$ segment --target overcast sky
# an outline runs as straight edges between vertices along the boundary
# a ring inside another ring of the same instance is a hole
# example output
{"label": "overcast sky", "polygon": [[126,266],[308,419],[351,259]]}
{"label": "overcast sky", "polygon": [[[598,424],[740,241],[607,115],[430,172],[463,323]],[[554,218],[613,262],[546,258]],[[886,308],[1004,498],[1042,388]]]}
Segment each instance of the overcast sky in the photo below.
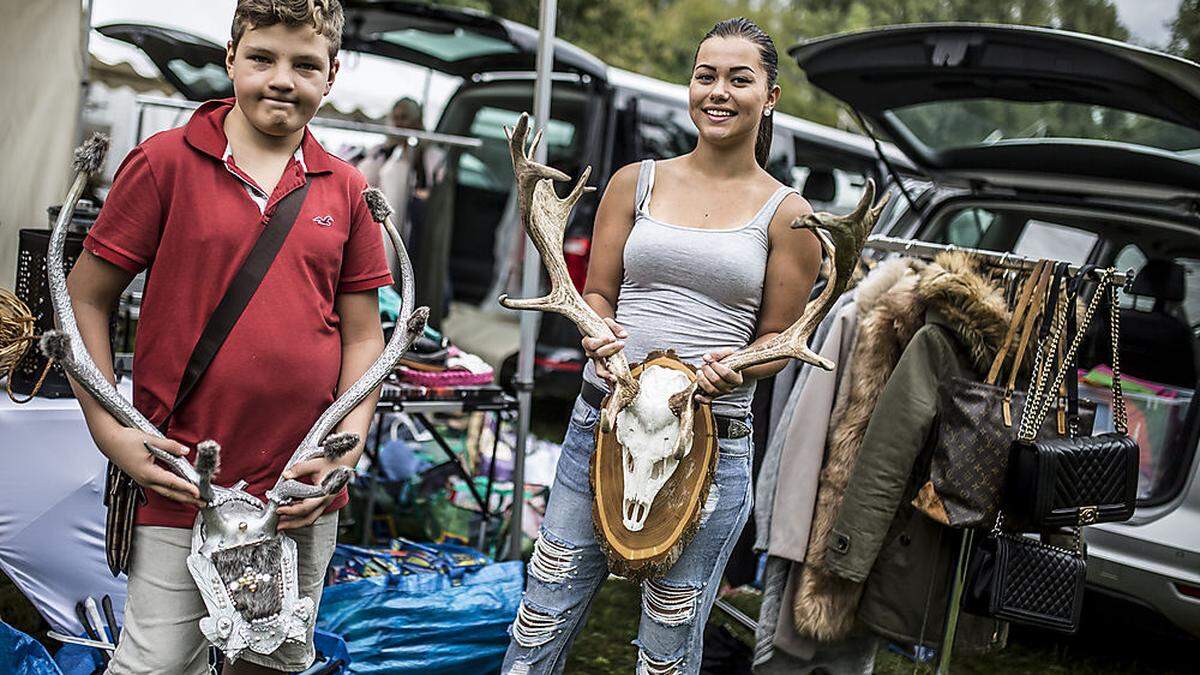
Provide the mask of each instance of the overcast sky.
{"label": "overcast sky", "polygon": [[1170,35],[1169,24],[1176,16],[1180,0],[1115,0],[1120,21],[1129,29],[1135,42],[1148,46],[1160,48],[1165,47],[1169,41]]}

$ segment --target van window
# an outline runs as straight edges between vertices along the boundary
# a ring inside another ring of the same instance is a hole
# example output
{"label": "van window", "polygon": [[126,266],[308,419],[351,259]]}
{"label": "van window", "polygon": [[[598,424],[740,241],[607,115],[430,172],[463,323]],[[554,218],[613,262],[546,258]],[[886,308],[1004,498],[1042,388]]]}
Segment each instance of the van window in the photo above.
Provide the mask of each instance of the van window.
{"label": "van window", "polygon": [[641,156],[635,159],[666,159],[685,154],[693,149],[697,141],[697,132],[685,108],[678,105],[666,104],[650,98],[643,97],[637,100],[637,110],[638,114],[637,131],[640,140]]}
{"label": "van window", "polygon": [[471,58],[517,53],[517,48],[507,41],[486,36],[460,27],[448,33],[410,28],[385,32],[379,37],[384,41],[428,55],[447,62],[455,62]]}
{"label": "van window", "polygon": [[1085,262],[1099,237],[1094,233],[1056,224],[1031,219],[1026,224],[1014,247],[1013,252],[1028,257],[1064,260],[1077,265]]}
{"label": "van window", "polygon": [[[1183,297],[1162,298],[1122,293],[1120,346],[1124,397],[1126,404],[1129,432],[1139,446],[1139,475],[1137,497],[1141,503],[1159,503],[1171,499],[1181,487],[1180,480],[1196,449],[1189,444],[1194,386],[1196,349],[1193,328],[1200,319],[1200,261],[1184,257],[1159,261],[1183,271]],[[1111,328],[1105,315],[1094,319],[1094,339],[1102,346],[1089,362],[1080,361],[1087,374],[1081,376],[1080,396],[1097,402],[1096,433],[1112,430],[1111,397],[1104,369],[1110,366],[1107,348]],[[1113,267],[1140,273],[1150,260],[1139,246],[1131,243],[1121,249],[1113,260]]]}
{"label": "van window", "polygon": [[782,181],[799,190],[815,211],[826,211],[839,214],[850,212],[857,204],[865,188],[867,176],[861,171],[805,165],[802,159],[789,168],[787,180]]}
{"label": "van window", "polygon": [[[520,117],[520,112],[495,107],[483,106],[478,109],[469,125],[469,135],[485,141],[481,147],[464,151],[459,161],[458,172],[458,183],[464,186],[496,192],[506,192],[510,189],[513,179],[511,163],[504,127],[513,128]],[[542,142],[546,144],[551,163],[569,153],[575,139],[576,128],[573,123],[553,118],[545,128]]]}
{"label": "van window", "polygon": [[989,227],[995,219],[995,214],[987,209],[979,208],[968,208],[957,214],[947,223],[943,239],[943,243],[967,247],[976,247],[982,242]]}

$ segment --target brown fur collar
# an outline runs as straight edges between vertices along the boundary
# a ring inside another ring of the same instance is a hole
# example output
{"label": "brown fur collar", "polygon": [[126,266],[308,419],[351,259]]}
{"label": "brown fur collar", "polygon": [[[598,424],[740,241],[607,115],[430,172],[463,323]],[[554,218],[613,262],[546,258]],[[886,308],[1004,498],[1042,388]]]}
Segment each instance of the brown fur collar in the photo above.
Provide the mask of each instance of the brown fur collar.
{"label": "brown fur collar", "polygon": [[909,259],[894,259],[881,264],[860,285],[854,300],[859,307],[858,331],[848,366],[851,385],[835,404],[824,466],[821,473],[806,562],[803,567],[793,603],[795,625],[799,634],[827,642],[845,637],[852,629],[862,586],[826,572],[823,567],[826,546],[859,452],[866,428],[879,396],[905,348],[927,317],[954,332],[964,344],[976,369],[985,372],[1004,338],[1010,316],[999,288],[977,270],[974,261],[963,253],[947,253],[928,265]]}
{"label": "brown fur collar", "polygon": [[935,261],[924,269],[918,287],[918,294],[926,309],[935,313],[930,319],[954,332],[964,346],[977,373],[984,374],[989,369],[1006,333],[1011,315],[1000,288],[978,270],[977,264],[969,255],[959,252],[941,253]]}

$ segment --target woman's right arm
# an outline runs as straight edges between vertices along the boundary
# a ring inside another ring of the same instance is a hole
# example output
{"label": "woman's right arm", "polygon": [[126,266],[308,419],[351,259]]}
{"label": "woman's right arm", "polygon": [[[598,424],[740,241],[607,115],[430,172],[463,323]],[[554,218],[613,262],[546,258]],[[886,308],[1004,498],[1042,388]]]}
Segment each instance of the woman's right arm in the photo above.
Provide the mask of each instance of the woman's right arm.
{"label": "woman's right arm", "polygon": [[621,350],[628,333],[613,320],[623,273],[623,252],[626,240],[633,226],[635,196],[639,165],[635,163],[623,167],[614,174],[604,191],[595,219],[587,278],[583,294],[584,299],[610,327],[617,338],[583,338],[581,342],[587,356],[595,362],[597,373],[607,381],[611,378],[600,360]]}

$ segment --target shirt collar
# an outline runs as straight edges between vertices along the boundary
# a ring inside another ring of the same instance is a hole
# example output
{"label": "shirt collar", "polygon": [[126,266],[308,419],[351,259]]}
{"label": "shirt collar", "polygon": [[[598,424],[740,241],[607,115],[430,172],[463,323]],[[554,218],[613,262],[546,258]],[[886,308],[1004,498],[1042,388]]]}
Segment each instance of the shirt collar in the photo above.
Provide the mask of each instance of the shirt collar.
{"label": "shirt collar", "polygon": [[[185,128],[184,137],[186,142],[197,150],[223,162],[228,156],[229,144],[223,128],[224,120],[233,107],[235,98],[206,101],[193,114]],[[333,160],[306,127],[302,141],[295,154],[305,174],[329,173],[333,171]]]}

